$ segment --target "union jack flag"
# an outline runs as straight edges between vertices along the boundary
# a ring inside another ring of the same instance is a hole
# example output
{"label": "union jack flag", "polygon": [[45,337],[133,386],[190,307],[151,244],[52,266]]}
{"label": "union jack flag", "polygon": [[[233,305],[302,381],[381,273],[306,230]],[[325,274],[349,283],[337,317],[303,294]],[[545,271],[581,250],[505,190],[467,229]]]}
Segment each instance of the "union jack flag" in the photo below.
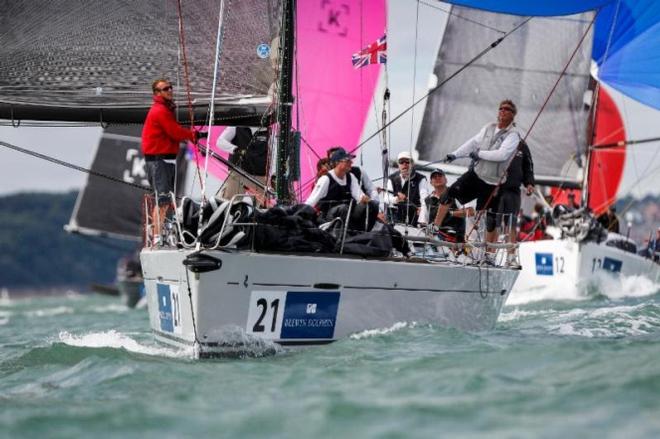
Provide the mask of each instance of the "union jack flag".
{"label": "union jack flag", "polygon": [[386,64],[387,60],[387,55],[386,51],[387,49],[386,34],[384,36],[360,51],[352,55],[352,63],[355,69],[357,69],[370,64]]}

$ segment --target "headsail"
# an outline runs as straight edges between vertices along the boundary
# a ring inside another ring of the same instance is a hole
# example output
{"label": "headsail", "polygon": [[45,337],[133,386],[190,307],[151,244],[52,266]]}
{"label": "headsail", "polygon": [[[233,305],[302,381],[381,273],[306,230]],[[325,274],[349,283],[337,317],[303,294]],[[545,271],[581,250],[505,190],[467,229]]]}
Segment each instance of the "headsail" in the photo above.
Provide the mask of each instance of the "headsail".
{"label": "headsail", "polygon": [[299,100],[293,119],[302,136],[300,169],[303,197],[311,191],[318,158],[324,156],[330,147],[340,145],[348,150],[353,150],[359,143],[382,68],[379,64],[367,66],[356,70],[351,63],[353,54],[383,36],[387,23],[386,0],[351,0],[339,2],[325,2],[299,1],[297,23],[297,69],[296,80],[299,85]]}
{"label": "headsail", "polygon": [[[502,43],[465,70],[460,77],[450,81],[429,97],[417,143],[420,159],[432,161],[441,159],[471,137],[485,124],[496,120],[498,104],[502,99],[511,99],[518,105],[517,125],[523,136],[527,132],[578,43],[587,30],[593,18],[593,11],[567,17],[535,18],[505,39]],[[589,38],[580,47],[555,93],[551,97],[543,113],[527,138],[534,158],[536,174],[541,178],[576,181],[580,178],[576,158],[580,156],[587,141],[586,127],[589,113],[584,104],[585,93],[588,89],[591,50]],[[439,83],[465,64],[494,41],[521,21],[521,17],[458,7],[453,7],[439,52],[434,71]]]}
{"label": "headsail", "polygon": [[[381,70],[381,65],[373,65],[357,70],[352,67],[351,56],[373,40],[381,37],[386,26],[386,0],[345,0],[340,3],[326,2],[299,1],[297,5],[296,26],[296,78],[294,82],[295,99],[293,121],[295,128],[301,132],[300,185],[303,198],[312,190],[318,157],[324,157],[328,148],[339,144],[352,151],[358,144],[365,125]],[[211,163],[209,171],[222,180],[228,173],[223,166]],[[216,140],[222,129],[214,128],[210,144],[214,151],[226,157],[226,153],[215,148]],[[360,7],[369,14],[361,14]]]}

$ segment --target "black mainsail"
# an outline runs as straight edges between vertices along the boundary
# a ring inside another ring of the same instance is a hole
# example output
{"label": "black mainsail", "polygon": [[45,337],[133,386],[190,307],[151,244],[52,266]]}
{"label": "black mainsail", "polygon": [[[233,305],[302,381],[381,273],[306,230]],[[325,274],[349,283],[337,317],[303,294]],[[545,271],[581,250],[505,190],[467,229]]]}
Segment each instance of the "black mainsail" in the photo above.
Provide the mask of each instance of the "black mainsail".
{"label": "black mainsail", "polygon": [[[158,77],[167,77],[177,86],[175,100],[185,103],[187,83],[182,66],[183,56],[179,35],[185,35],[185,52],[196,122],[202,123],[206,120],[213,81],[214,49],[208,36],[215,33],[220,0],[204,0],[183,3],[179,12],[176,1],[164,0],[119,1],[53,0],[16,1],[0,0],[0,27],[1,31],[0,58],[0,119],[10,119],[16,123],[23,119],[115,123],[142,123],[152,102],[151,82]],[[216,88],[215,117],[225,123],[258,123],[269,104],[268,93],[275,76],[269,49],[279,30],[279,0],[242,0],[231,2],[225,9],[219,79]],[[183,107],[179,109],[180,120],[189,120],[188,109]]]}

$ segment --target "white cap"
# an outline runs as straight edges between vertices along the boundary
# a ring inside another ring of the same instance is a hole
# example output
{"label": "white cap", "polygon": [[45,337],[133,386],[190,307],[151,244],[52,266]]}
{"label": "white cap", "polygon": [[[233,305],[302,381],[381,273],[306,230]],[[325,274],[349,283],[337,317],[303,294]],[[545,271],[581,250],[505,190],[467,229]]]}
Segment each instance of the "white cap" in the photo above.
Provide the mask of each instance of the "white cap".
{"label": "white cap", "polygon": [[399,153],[397,157],[397,161],[401,160],[402,159],[408,159],[411,163],[414,161],[409,151],[403,151]]}

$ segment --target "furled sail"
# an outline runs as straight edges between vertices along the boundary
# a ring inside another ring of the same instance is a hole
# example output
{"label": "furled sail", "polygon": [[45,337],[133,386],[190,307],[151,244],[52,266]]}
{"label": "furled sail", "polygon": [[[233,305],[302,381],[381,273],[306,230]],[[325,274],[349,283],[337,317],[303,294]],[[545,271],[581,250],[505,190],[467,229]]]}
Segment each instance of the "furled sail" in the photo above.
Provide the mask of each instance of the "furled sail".
{"label": "furled sail", "polygon": [[[67,121],[116,122],[143,122],[152,101],[151,83],[155,78],[167,77],[175,84],[175,98],[181,104],[186,102],[186,86],[178,23],[183,22],[188,69],[196,120],[202,122],[206,119],[213,81],[215,39],[221,0],[183,2],[180,15],[175,1],[165,0],[118,1],[52,0],[15,1],[3,0],[0,4],[1,41],[0,48],[0,118]],[[227,2],[223,19],[224,36],[216,94],[216,117],[221,120],[246,121],[259,119],[269,104],[268,92],[275,77],[269,54],[272,40],[279,34],[279,0],[242,0]],[[179,111],[181,120],[189,120],[188,109],[183,104]]]}
{"label": "furled sail", "polygon": [[[429,97],[416,145],[421,159],[431,161],[440,160],[475,134],[487,123],[496,121],[498,104],[502,99],[512,99],[518,107],[517,126],[522,135],[526,134],[577,45],[593,20],[593,11],[565,17],[534,18],[461,73],[459,77],[452,79]],[[591,30],[579,50],[527,139],[533,155],[536,175],[543,179],[578,182],[580,178],[578,161],[587,142],[588,109],[585,105],[585,97],[590,83]],[[453,13],[449,18],[434,70],[439,84],[505,33],[522,21],[521,17],[453,6]]]}

